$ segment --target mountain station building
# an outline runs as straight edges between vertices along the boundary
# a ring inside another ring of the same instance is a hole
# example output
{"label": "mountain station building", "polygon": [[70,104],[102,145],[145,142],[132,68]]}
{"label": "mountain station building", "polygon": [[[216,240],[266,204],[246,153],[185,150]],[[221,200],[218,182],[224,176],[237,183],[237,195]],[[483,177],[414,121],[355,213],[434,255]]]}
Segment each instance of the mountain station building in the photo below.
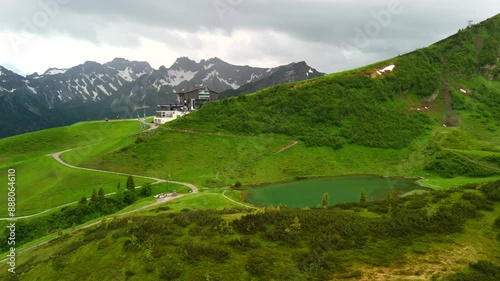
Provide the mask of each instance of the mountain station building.
{"label": "mountain station building", "polygon": [[158,105],[159,110],[157,111],[153,121],[156,124],[163,124],[171,121],[188,114],[193,111],[198,109],[204,104],[210,101],[218,100],[220,94],[216,92],[211,90],[207,87],[198,87],[193,89],[176,93],[177,97],[177,104]]}

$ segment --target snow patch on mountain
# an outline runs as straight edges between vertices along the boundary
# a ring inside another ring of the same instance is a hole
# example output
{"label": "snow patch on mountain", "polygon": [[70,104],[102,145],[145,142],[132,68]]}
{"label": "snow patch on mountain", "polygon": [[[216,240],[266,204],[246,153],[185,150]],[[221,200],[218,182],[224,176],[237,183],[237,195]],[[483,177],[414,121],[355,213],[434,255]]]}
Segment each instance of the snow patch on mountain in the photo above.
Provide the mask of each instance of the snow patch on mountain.
{"label": "snow patch on mountain", "polygon": [[203,67],[205,68],[203,69],[207,70],[213,67],[214,66],[216,65],[212,63]]}
{"label": "snow patch on mountain", "polygon": [[[91,96],[91,95],[87,88],[86,87],[82,87],[84,92],[89,96]],[[80,88],[81,87],[75,87],[78,91],[80,93],[82,93],[80,89],[79,91]]]}
{"label": "snow patch on mountain", "polygon": [[191,81],[198,72],[189,71],[181,70],[169,70],[168,73],[169,78],[170,82],[169,85],[174,86],[176,86],[185,81]]}
{"label": "snow patch on mountain", "polygon": [[143,71],[141,72],[136,74],[137,77],[142,77],[140,76],[144,75],[149,73],[147,71]]}
{"label": "snow patch on mountain", "polygon": [[252,72],[250,79],[246,81],[248,82],[245,83],[249,83],[254,81],[260,79],[260,77],[263,75],[257,75],[253,73]]}
{"label": "snow patch on mountain", "polygon": [[207,82],[211,77],[218,77],[219,73],[217,72],[219,71],[213,70],[212,71],[208,73],[206,77],[202,79],[203,82]]}
{"label": "snow patch on mountain", "polygon": [[110,96],[112,94],[110,93],[109,93],[103,85],[97,85],[97,89],[98,87],[106,96]]}
{"label": "snow patch on mountain", "polygon": [[392,72],[394,70],[395,66],[396,65],[390,65],[382,69],[376,71],[377,74],[380,75],[381,75],[388,71]]}
{"label": "snow patch on mountain", "polygon": [[219,80],[224,83],[231,87],[232,89],[236,89],[240,87],[241,86],[237,84],[234,82],[235,83],[231,83],[224,79],[219,77]]}
{"label": "snow patch on mountain", "polygon": [[29,90],[34,94],[37,94],[37,92],[35,88],[28,85],[26,85]]}
{"label": "snow patch on mountain", "polygon": [[156,80],[153,85],[156,89],[158,91],[160,90],[162,86],[166,85],[170,85],[170,83],[169,82],[164,79],[166,78],[162,78],[157,80]]}
{"label": "snow patch on mountain", "polygon": [[130,67],[126,67],[125,70],[119,70],[119,71],[118,75],[125,80],[129,82],[133,81],[134,80],[132,76],[131,77],[131,72]]}
{"label": "snow patch on mountain", "polygon": [[93,91],[92,92],[93,95],[92,98],[94,101],[98,98],[98,93]]}
{"label": "snow patch on mountain", "polygon": [[3,91],[9,92],[11,91],[7,89],[1,86],[0,85],[0,90]]}
{"label": "snow patch on mountain", "polygon": [[59,69],[55,68],[51,68],[47,70],[44,74],[45,75],[53,75],[62,74],[66,73],[67,69]]}

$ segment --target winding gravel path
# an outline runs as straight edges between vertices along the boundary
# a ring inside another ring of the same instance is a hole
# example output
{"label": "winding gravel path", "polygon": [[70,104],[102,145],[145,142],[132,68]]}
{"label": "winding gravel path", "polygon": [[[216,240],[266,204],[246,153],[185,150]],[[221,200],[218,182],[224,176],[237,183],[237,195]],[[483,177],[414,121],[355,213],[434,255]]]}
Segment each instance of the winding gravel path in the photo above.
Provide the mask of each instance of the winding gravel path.
{"label": "winding gravel path", "polygon": [[[109,216],[108,218],[118,217],[131,214],[151,207],[155,206],[198,192],[198,188],[194,185],[189,183],[174,181],[169,181],[157,178],[137,175],[131,175],[134,177],[148,179],[156,181],[152,184],[165,183],[171,183],[176,184],[183,185],[190,188],[192,192],[188,194],[184,194],[173,197],[167,197],[157,200],[153,203],[143,206],[139,208],[122,213]],[[70,168],[89,171],[112,174],[129,176],[130,174],[109,171],[87,168],[80,167],[69,164],[64,161],[60,157],[63,153],[78,149],[77,148],[67,150],[47,155],[48,156],[52,157],[56,160],[61,164]],[[16,221],[17,219],[34,217],[39,215],[61,207],[77,203],[78,202],[73,202],[46,210],[42,212],[35,214],[27,216],[12,218],[0,218],[0,220]],[[34,249],[38,247],[46,244],[60,237],[55,237],[37,244],[16,252],[16,255]],[[100,223],[99,221],[77,228],[79,230],[88,228],[96,225]],[[0,260],[0,263],[7,261],[7,258]],[[110,195],[115,193],[110,193]]]}
{"label": "winding gravel path", "polygon": [[[189,183],[173,181],[170,181],[153,177],[144,176],[124,173],[103,170],[88,168],[80,167],[72,165],[66,162],[60,158],[62,154],[71,151],[75,150],[80,148],[75,148],[47,155],[48,156],[53,158],[61,164],[65,166],[70,168],[88,171],[118,175],[128,176],[130,175],[137,178],[141,178],[156,181],[152,184],[166,183],[170,183],[182,185],[188,187],[192,190],[192,193],[198,193],[198,188],[194,185]],[[15,219],[23,219],[35,217],[54,210],[60,208],[78,203],[77,201],[51,208],[35,214],[23,216],[21,216],[14,218],[0,218],[0,221],[12,221]],[[149,206],[152,206],[163,203],[159,199],[158,201]],[[108,196],[115,194],[114,192],[105,195]]]}

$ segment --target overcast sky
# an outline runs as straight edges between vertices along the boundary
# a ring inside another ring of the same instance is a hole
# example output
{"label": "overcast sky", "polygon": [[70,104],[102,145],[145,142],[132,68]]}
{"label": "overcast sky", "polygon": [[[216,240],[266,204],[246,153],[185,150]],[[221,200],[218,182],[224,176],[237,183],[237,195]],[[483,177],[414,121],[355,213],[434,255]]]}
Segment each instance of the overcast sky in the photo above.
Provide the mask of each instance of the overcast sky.
{"label": "overcast sky", "polygon": [[455,1],[449,0],[233,0],[190,0],[176,1],[154,0],[22,0],[2,0],[0,4],[0,64],[21,74],[42,73],[50,67],[66,68],[77,65],[89,60],[105,63],[116,57],[149,62],[155,69],[163,65],[169,67],[177,57],[186,56],[197,61],[213,57],[218,57],[232,64],[268,67],[300,61],[304,61],[320,71],[329,73],[353,68],[385,59],[431,44],[450,35],[467,26],[468,20],[480,22],[500,12],[500,0]]}

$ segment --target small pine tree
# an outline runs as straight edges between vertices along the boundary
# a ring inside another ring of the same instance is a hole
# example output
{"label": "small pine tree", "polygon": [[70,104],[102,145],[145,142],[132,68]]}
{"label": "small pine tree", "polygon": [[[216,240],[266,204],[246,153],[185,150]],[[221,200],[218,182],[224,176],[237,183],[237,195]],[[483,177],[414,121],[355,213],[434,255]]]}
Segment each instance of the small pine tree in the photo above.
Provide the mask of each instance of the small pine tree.
{"label": "small pine tree", "polygon": [[134,191],[135,189],[135,185],[133,177],[130,175],[129,174],[126,185],[127,186],[127,190]]}
{"label": "small pine tree", "polygon": [[130,205],[134,203],[137,199],[137,194],[132,190],[126,190],[124,194],[123,201],[126,205]]}
{"label": "small pine tree", "polygon": [[104,202],[105,200],[105,194],[103,189],[102,186],[99,190],[98,195],[98,201]]}
{"label": "small pine tree", "polygon": [[78,204],[81,205],[85,205],[87,203],[87,199],[84,195],[79,201]]}
{"label": "small pine tree", "polygon": [[294,223],[293,223],[289,226],[294,229],[299,230],[301,227],[300,221],[298,217],[296,216],[294,219]]}
{"label": "small pine tree", "polygon": [[363,203],[367,202],[366,201],[366,194],[363,189],[361,192],[360,198],[360,202]]}
{"label": "small pine tree", "polygon": [[328,193],[324,193],[322,199],[322,205],[324,208],[328,208],[329,202],[329,195]]}
{"label": "small pine tree", "polygon": [[393,197],[392,191],[389,191],[386,196],[386,200],[392,199]]}
{"label": "small pine tree", "polygon": [[140,194],[143,197],[148,197],[152,195],[152,188],[150,183],[146,183],[141,189]]}
{"label": "small pine tree", "polygon": [[119,184],[118,182],[117,187],[116,193],[114,197],[117,201],[122,202],[124,201],[124,191],[121,187],[120,182]]}
{"label": "small pine tree", "polygon": [[92,203],[96,203],[98,200],[96,189],[94,187],[93,192],[91,197],[91,201]]}

